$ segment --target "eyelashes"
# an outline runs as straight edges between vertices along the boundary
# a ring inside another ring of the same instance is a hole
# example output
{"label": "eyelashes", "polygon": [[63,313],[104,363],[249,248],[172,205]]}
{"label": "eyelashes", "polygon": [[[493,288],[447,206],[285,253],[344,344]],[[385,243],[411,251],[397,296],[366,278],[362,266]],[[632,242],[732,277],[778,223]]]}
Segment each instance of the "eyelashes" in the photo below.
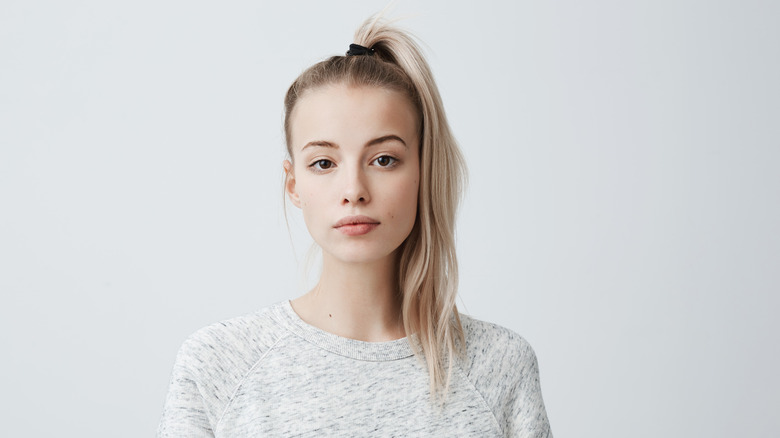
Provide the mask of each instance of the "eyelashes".
{"label": "eyelashes", "polygon": [[371,162],[376,163],[379,167],[388,168],[393,167],[400,161],[392,156],[387,155],[383,155],[377,158]]}
{"label": "eyelashes", "polygon": [[[392,168],[398,165],[400,161],[395,157],[388,155],[381,155],[370,162],[370,165],[376,166],[380,168],[387,169]],[[333,168],[335,164],[332,160],[326,159],[318,159],[309,164],[309,168],[316,172],[324,172]]]}
{"label": "eyelashes", "polygon": [[309,168],[313,168],[314,170],[321,171],[327,170],[331,168],[334,164],[332,161],[325,159],[320,159],[309,165]]}

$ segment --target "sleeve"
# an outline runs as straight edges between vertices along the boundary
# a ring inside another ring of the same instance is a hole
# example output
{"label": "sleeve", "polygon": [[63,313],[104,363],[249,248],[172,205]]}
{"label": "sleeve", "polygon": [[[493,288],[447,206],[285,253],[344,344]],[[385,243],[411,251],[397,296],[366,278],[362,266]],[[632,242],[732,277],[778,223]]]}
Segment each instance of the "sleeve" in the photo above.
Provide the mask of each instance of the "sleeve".
{"label": "sleeve", "polygon": [[194,366],[199,362],[190,352],[189,343],[185,342],[179,350],[174,366],[161,420],[157,432],[158,438],[188,437],[209,438],[214,437],[205,402],[193,373]]}
{"label": "sleeve", "polygon": [[543,400],[540,386],[538,362],[534,351],[528,343],[524,342],[521,351],[521,355],[517,363],[517,379],[509,408],[511,409],[508,418],[508,425],[507,436],[518,438],[552,438],[552,435]]}

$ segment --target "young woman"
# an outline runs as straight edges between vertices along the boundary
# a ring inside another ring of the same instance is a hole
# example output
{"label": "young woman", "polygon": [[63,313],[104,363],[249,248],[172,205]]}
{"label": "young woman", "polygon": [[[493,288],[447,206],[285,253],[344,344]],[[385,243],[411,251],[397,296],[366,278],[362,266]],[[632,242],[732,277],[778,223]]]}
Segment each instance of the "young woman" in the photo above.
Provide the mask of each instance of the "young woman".
{"label": "young woman", "polygon": [[199,330],[187,339],[179,351],[158,435],[162,437],[347,436],[400,436],[551,437],[540,389],[536,357],[526,341],[509,330],[459,314],[456,309],[457,271],[454,236],[456,211],[465,169],[462,157],[450,131],[436,85],[419,48],[407,34],[372,18],[360,28],[346,56],[335,56],[310,67],[290,86],[285,101],[285,130],[289,159],[284,161],[286,196],[302,212],[307,228],[322,251],[322,274],[316,286],[304,296]]}

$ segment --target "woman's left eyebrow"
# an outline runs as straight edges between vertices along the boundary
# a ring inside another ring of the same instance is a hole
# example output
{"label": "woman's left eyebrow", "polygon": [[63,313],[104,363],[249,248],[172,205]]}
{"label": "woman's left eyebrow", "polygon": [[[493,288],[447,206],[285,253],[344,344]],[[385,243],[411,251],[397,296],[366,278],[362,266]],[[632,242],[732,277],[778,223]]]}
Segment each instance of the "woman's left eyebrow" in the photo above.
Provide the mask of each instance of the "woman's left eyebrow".
{"label": "woman's left eyebrow", "polygon": [[377,145],[385,142],[394,140],[399,142],[406,147],[408,147],[406,143],[405,143],[403,139],[396,135],[391,134],[374,139],[370,141],[366,144],[366,147]]}

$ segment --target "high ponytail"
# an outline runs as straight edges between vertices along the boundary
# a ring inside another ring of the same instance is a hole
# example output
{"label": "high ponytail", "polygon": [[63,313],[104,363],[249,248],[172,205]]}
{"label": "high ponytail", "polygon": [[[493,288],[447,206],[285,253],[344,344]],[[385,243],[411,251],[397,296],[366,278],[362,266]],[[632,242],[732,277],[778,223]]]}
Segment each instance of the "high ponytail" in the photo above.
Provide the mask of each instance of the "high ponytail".
{"label": "high ponytail", "polygon": [[430,69],[417,44],[409,34],[388,24],[377,16],[369,19],[356,31],[354,43],[372,49],[374,55],[348,56],[335,56],[314,65],[302,73],[290,87],[285,98],[285,131],[289,157],[293,158],[290,136],[290,116],[297,101],[306,91],[330,84],[346,84],[352,86],[374,86],[398,91],[407,95],[417,110],[420,118],[420,179],[417,216],[413,229],[400,248],[398,283],[402,298],[402,314],[406,335],[415,335],[418,342],[412,342],[416,353],[424,358],[427,365],[432,395],[444,395],[448,389],[454,358],[465,353],[465,341],[456,305],[458,270],[455,248],[455,217],[465,181],[466,168],[462,155],[449,127],[440,95]]}

